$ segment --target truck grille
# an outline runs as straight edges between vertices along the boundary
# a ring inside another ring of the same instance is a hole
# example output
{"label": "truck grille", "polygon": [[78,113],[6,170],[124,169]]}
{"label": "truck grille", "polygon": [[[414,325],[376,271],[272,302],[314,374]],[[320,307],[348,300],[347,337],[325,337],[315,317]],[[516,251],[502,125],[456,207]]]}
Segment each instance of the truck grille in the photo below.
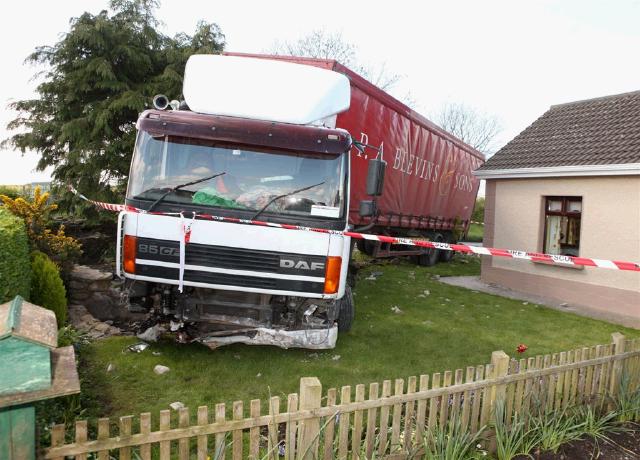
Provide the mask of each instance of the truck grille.
{"label": "truck grille", "polygon": [[[291,253],[284,253],[272,251],[260,251],[248,249],[190,243],[185,247],[185,264],[235,270],[242,270],[283,274],[291,274],[324,278],[325,257]],[[323,292],[324,282],[318,282],[228,274],[194,270],[185,270],[184,280],[189,281],[210,284],[239,286],[275,290],[297,291],[315,293]],[[179,263],[179,242],[175,241],[146,238],[137,238],[137,258],[153,261]],[[136,264],[137,275],[176,280],[178,279],[178,269],[145,264]]]}
{"label": "truck grille", "polygon": [[[295,280],[232,275],[191,270],[185,270],[184,277],[184,281],[202,283],[216,285],[222,285],[285,291],[293,291],[311,293],[322,293],[324,288],[324,283],[320,282],[303,281]],[[179,270],[174,268],[139,264],[136,267],[136,275],[158,278],[175,281],[177,281],[179,276]]]}

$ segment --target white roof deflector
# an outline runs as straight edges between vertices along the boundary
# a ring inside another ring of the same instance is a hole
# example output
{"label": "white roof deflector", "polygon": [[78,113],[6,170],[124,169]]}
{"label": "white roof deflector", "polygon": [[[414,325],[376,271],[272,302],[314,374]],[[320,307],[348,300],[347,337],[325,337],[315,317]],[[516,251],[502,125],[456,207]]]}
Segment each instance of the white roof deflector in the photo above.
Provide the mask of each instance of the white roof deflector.
{"label": "white roof deflector", "polygon": [[187,61],[184,79],[183,94],[190,109],[194,112],[306,125],[335,115],[348,109],[350,102],[350,85],[347,77],[339,73],[324,69],[295,63],[245,57],[214,55],[192,55]]}

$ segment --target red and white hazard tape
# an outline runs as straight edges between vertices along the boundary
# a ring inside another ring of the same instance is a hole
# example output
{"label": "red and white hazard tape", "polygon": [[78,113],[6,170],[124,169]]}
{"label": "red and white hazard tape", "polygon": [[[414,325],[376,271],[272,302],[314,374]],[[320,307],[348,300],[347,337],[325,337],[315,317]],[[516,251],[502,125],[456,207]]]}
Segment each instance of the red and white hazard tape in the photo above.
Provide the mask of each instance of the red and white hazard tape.
{"label": "red and white hazard tape", "polygon": [[[497,257],[502,257],[563,265],[571,265],[593,267],[640,272],[640,264],[632,262],[618,261],[559,255],[554,255],[514,250],[491,248],[458,244],[453,244],[369,234],[350,231],[344,231],[307,227],[293,225],[218,216],[202,213],[195,214],[191,212],[180,213],[150,212],[127,205],[121,205],[98,202],[87,198],[71,187],[68,187],[72,192],[81,198],[103,209],[118,212],[122,211],[155,215],[187,216],[194,219],[210,220],[240,224],[261,226],[347,236],[354,238],[381,242],[386,243],[439,249]],[[189,224],[188,229],[185,233],[184,244],[188,243],[188,239],[191,232],[191,224]]]}

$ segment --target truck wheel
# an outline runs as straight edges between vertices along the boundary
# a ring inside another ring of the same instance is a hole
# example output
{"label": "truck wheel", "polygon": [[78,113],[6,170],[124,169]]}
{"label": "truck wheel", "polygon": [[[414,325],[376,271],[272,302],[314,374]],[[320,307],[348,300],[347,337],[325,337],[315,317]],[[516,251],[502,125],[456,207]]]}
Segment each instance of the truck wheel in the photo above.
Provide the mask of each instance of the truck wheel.
{"label": "truck wheel", "polygon": [[359,251],[369,256],[372,256],[374,252],[376,245],[380,243],[375,241],[363,240],[358,240],[356,244],[358,248]]}
{"label": "truck wheel", "polygon": [[[450,263],[453,258],[455,254],[455,251],[441,250],[440,251],[440,261],[446,263]],[[452,244],[456,242],[452,241],[450,237],[447,237],[445,241]]]}
{"label": "truck wheel", "polygon": [[355,308],[351,288],[348,284],[346,287],[344,296],[338,301],[339,311],[337,320],[339,332],[343,333],[350,331],[355,317]]}
{"label": "truck wheel", "polygon": [[[418,261],[419,265],[424,266],[434,266],[438,262],[440,255],[441,251],[434,248],[429,248],[425,253],[418,256]],[[445,239],[443,237],[440,233],[436,233],[431,236],[431,241],[436,242],[441,242]]]}

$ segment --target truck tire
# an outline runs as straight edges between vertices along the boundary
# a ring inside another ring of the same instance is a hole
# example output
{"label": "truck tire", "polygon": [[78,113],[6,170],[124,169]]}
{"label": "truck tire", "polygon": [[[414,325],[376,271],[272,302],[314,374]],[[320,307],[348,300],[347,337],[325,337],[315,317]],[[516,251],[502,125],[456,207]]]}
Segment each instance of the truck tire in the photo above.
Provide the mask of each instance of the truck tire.
{"label": "truck tire", "polygon": [[348,284],[346,287],[344,296],[338,301],[339,311],[337,320],[339,333],[342,333],[350,331],[355,317],[355,308],[351,288]]}
{"label": "truck tire", "polygon": [[375,250],[375,246],[380,243],[375,241],[363,240],[358,240],[356,243],[358,250],[363,253],[369,256],[373,256],[374,250]]}
{"label": "truck tire", "polygon": [[[440,261],[446,263],[450,263],[453,258],[455,254],[455,251],[441,250],[440,251]],[[456,243],[452,240],[451,236],[449,236],[445,238],[446,242],[451,244]]]}
{"label": "truck tire", "polygon": [[[429,248],[425,253],[418,256],[418,261],[419,265],[424,266],[434,266],[439,260],[441,251],[434,248]],[[435,233],[430,236],[430,240],[434,242],[442,242],[445,238],[439,233]]]}

